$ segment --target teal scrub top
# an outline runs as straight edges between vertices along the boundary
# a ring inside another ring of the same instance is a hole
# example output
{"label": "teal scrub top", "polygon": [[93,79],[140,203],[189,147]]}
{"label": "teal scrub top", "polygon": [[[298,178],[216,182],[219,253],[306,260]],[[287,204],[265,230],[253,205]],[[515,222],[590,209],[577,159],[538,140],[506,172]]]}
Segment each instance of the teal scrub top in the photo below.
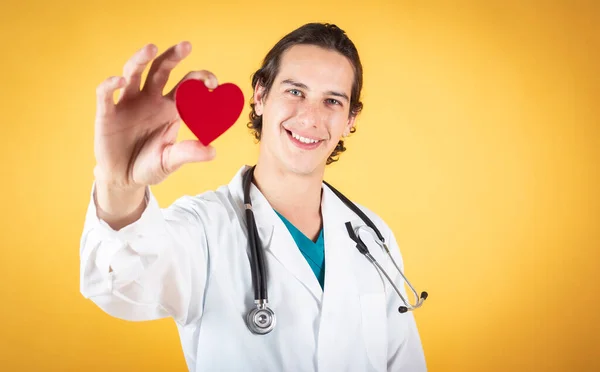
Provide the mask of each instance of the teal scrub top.
{"label": "teal scrub top", "polygon": [[281,214],[279,212],[275,211],[285,224],[299,249],[307,261],[318,280],[323,290],[324,286],[324,276],[325,272],[324,251],[323,229],[321,228],[316,242],[314,242],[299,230]]}

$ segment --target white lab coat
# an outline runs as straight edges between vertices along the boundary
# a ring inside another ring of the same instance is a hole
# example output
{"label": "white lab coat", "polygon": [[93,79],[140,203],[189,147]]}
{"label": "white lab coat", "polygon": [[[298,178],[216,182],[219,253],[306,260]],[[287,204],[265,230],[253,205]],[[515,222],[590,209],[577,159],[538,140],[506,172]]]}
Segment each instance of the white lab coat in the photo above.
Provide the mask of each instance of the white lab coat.
{"label": "white lab coat", "polygon": [[[94,200],[90,200],[80,246],[80,292],[111,316],[132,321],[140,321],[171,317],[176,321],[189,371],[358,371],[426,371],[425,356],[412,312],[401,314],[396,309],[402,303],[391,287],[357,249],[348,235],[344,223],[363,224],[360,219],[323,184],[322,208],[325,248],[325,283],[323,292],[316,277],[283,223],[257,188],[252,184],[251,196],[260,238],[266,252],[269,303],[278,318],[274,331],[265,335],[254,335],[246,328],[245,315],[254,303],[242,188],[243,165],[229,184],[201,195],[181,197],[167,208],[160,208],[150,189],[146,189],[147,207],[139,220],[115,232],[105,222],[97,218]],[[380,229],[401,268],[402,260],[393,234],[382,220],[366,208],[359,206]],[[369,235],[361,234],[374,256],[386,269],[404,291],[399,275]]]}

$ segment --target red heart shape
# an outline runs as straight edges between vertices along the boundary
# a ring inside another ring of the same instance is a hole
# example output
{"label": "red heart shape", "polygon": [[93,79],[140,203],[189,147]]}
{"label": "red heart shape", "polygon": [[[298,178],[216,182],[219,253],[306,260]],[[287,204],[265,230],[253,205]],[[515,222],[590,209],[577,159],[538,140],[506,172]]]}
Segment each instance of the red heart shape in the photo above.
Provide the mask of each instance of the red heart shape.
{"label": "red heart shape", "polygon": [[181,83],[178,87],[175,93],[176,106],[180,116],[183,121],[203,145],[207,146],[214,140],[220,136],[234,124],[240,116],[244,103],[244,97],[240,88],[236,85],[232,83],[225,83],[219,86],[211,92],[202,81],[194,79],[188,79]]}

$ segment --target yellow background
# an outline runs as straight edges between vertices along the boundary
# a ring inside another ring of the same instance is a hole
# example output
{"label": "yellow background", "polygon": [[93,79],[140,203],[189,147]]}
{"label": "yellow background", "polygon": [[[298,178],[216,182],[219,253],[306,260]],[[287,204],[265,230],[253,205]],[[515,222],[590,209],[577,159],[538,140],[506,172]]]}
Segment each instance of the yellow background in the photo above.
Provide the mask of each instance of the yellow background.
{"label": "yellow background", "polygon": [[[173,73],[168,89],[189,70],[210,69],[224,82],[235,82],[250,98],[250,76],[270,47],[284,34],[309,21],[330,21],[345,29],[358,46],[365,68],[364,111],[339,163],[330,166],[325,177],[353,199],[377,211],[393,227],[405,258],[408,276],[420,290],[428,290],[431,298],[416,314],[430,371],[600,371],[599,241],[600,81],[600,4],[594,1],[499,1],[459,2],[391,1],[351,2],[345,1],[273,2],[133,1],[52,2],[4,0],[0,9],[1,84],[0,263],[0,369],[12,371],[182,371],[186,369],[174,322],[167,320],[144,323],[125,322],[107,316],[79,294],[79,240],[93,176],[93,125],[96,85],[108,76],[120,74],[124,63],[140,46],[152,41],[162,50],[181,40],[191,40],[194,51]],[[249,110],[247,105],[237,124],[215,143],[217,158],[213,163],[188,165],[153,190],[164,207],[183,194],[194,194],[227,183],[242,163],[254,163],[258,149],[245,126]],[[179,137],[193,138],[185,126]]]}

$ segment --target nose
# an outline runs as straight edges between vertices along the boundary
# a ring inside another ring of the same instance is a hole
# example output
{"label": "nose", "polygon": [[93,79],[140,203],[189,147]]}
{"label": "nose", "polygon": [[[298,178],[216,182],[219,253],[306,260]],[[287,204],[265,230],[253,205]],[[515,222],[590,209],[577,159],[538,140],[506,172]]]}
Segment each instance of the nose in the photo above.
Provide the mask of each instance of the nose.
{"label": "nose", "polygon": [[321,109],[318,103],[306,101],[299,107],[299,111],[297,115],[298,122],[305,128],[317,128],[321,122],[323,114],[322,115]]}

